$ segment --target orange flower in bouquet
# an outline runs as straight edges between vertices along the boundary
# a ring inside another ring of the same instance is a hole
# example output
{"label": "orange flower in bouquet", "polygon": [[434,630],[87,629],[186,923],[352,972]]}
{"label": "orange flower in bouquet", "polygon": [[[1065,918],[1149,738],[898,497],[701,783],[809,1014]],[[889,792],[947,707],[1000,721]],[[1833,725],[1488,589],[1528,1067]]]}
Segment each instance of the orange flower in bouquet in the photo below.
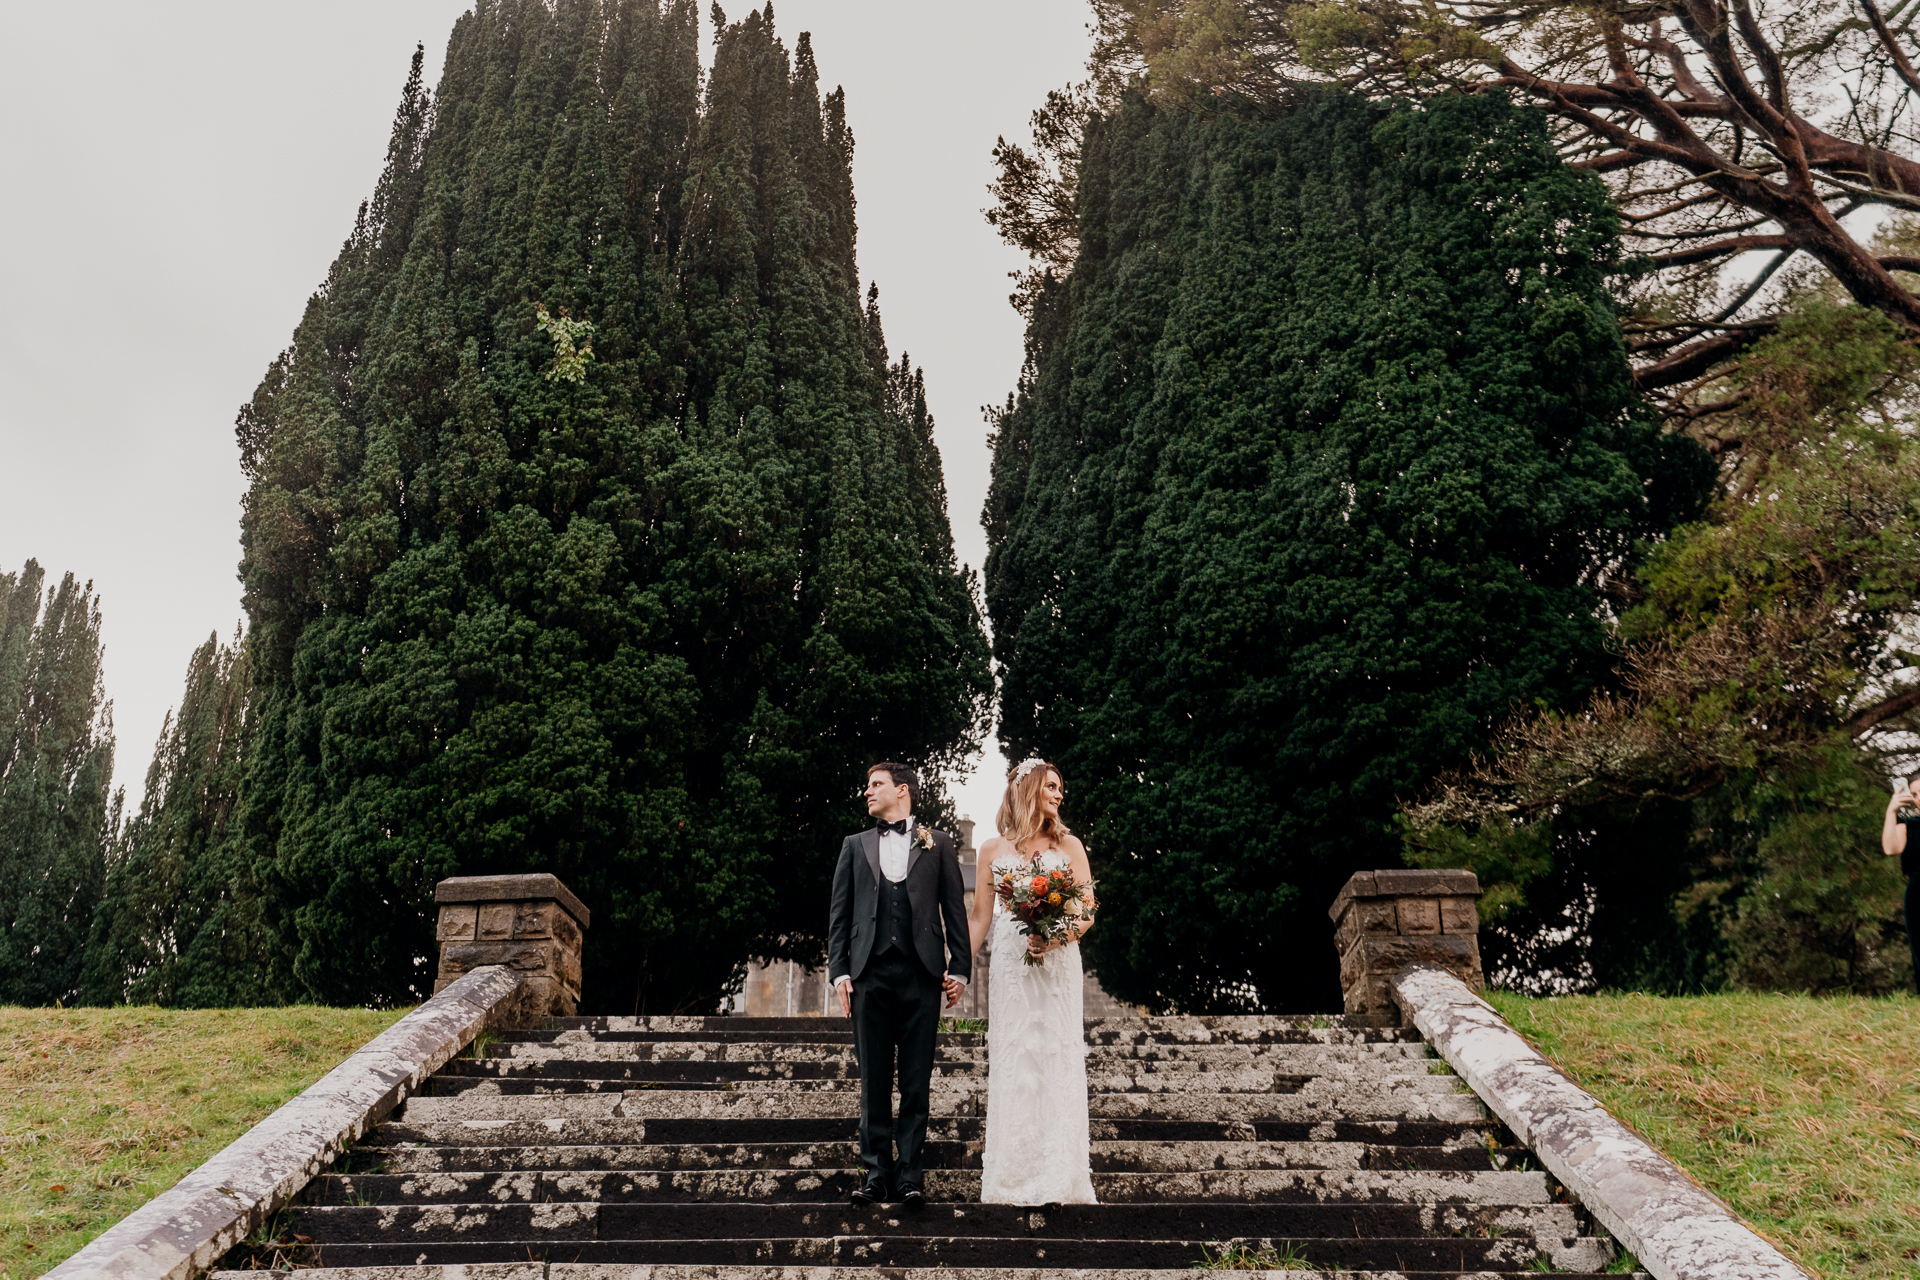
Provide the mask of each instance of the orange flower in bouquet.
{"label": "orange flower in bouquet", "polygon": [[[1091,924],[1095,909],[1091,883],[1077,880],[1069,865],[1060,865],[1060,854],[1043,854],[999,860],[994,865],[997,897],[1019,923],[1021,934],[1051,942],[1073,940],[1072,923]],[[1026,964],[1041,964],[1045,958],[1036,956],[1029,950],[1022,954]]]}

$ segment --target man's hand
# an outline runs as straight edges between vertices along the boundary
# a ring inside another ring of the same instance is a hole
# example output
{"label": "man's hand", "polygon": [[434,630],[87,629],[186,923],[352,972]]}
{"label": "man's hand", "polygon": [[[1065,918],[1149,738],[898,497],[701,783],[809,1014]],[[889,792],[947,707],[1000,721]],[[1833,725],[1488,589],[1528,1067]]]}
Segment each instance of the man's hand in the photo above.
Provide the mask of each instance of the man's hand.
{"label": "man's hand", "polygon": [[850,979],[842,979],[837,987],[842,1016],[850,1018],[851,1014],[851,992],[852,984]]}
{"label": "man's hand", "polygon": [[946,1007],[951,1008],[956,1006],[965,988],[965,984],[950,976],[944,976],[943,981],[943,990],[947,997]]}

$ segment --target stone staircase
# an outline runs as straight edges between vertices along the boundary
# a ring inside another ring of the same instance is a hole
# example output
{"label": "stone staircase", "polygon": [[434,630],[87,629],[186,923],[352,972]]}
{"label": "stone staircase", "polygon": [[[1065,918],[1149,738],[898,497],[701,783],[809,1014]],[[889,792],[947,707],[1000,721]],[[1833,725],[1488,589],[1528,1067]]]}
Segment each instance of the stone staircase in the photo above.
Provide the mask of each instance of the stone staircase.
{"label": "stone staircase", "polygon": [[1412,1032],[1363,1027],[1340,1018],[1128,1018],[1087,1023],[1095,1205],[1021,1207],[978,1204],[987,1068],[984,1034],[942,1034],[934,1082],[926,1209],[853,1209],[857,1070],[847,1023],[837,1018],[571,1018],[486,1041],[451,1063],[263,1230],[228,1254],[217,1280],[254,1268],[373,1269],[342,1280],[857,1280],[838,1269],[939,1272],[938,1280],[1034,1280],[1044,1272],[1089,1269],[1115,1279],[1215,1266],[1414,1277],[1607,1270],[1616,1248]]}

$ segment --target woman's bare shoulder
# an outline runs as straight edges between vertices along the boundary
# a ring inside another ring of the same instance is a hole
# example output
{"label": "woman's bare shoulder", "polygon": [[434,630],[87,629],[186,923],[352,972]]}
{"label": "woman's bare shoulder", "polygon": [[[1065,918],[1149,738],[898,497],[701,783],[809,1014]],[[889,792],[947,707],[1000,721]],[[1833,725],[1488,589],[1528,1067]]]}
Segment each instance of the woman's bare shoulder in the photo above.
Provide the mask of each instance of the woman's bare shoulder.
{"label": "woman's bare shoulder", "polygon": [[983,864],[989,864],[1000,855],[1013,852],[1013,845],[1002,836],[997,834],[984,841],[978,852],[978,860]]}
{"label": "woman's bare shoulder", "polygon": [[1086,850],[1085,846],[1078,836],[1069,832],[1062,835],[1060,842],[1060,847],[1071,855],[1086,856]]}

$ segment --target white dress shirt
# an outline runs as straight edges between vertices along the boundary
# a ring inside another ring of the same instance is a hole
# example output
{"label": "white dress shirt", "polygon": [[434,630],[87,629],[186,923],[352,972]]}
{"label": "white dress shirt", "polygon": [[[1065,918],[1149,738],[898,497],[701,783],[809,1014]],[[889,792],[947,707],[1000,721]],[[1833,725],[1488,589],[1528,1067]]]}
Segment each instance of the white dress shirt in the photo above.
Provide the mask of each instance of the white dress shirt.
{"label": "white dress shirt", "polygon": [[[907,872],[917,821],[910,816],[907,820],[909,826],[904,834],[889,829],[880,833],[878,840],[878,854],[882,874],[892,883],[903,881]],[[851,976],[837,975],[830,979],[830,986],[851,985]],[[957,978],[962,985],[966,985],[966,978]]]}
{"label": "white dress shirt", "polygon": [[890,882],[900,883],[906,875],[912,838],[915,826],[914,820],[909,816],[907,832],[903,834],[889,829],[878,836],[879,860],[882,873]]}

